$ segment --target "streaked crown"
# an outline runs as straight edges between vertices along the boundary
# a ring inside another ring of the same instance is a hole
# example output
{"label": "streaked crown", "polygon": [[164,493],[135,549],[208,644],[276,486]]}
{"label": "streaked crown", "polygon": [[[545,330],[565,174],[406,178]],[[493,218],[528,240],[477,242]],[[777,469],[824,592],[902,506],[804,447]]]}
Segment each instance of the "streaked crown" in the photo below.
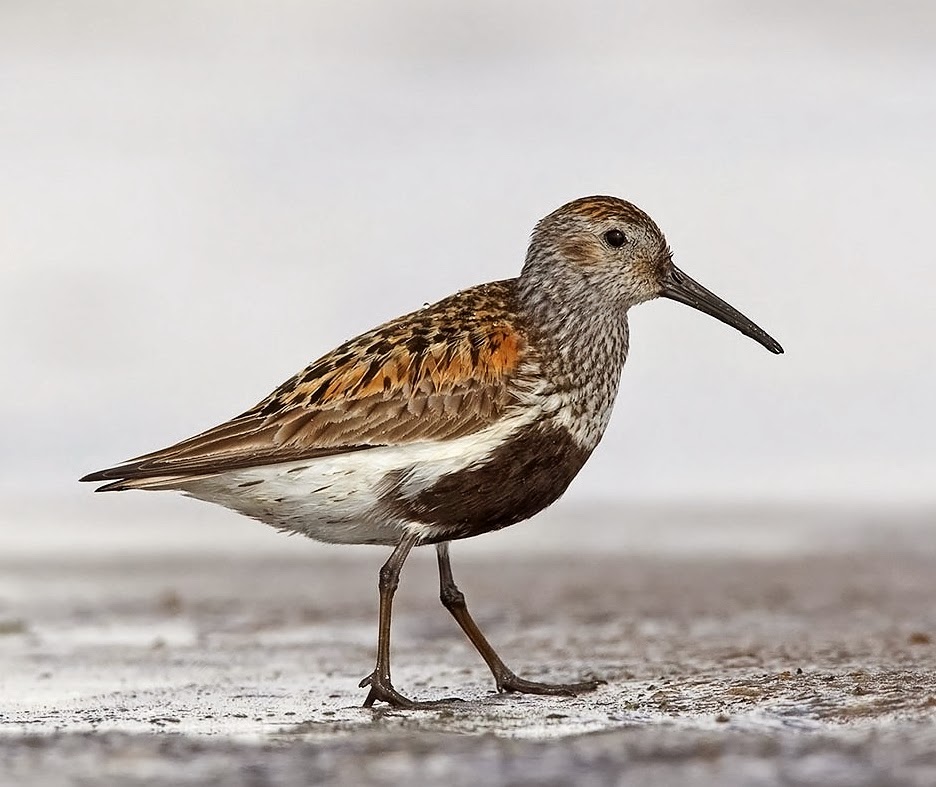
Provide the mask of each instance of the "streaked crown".
{"label": "streaked crown", "polygon": [[534,229],[521,278],[535,281],[538,285],[561,291],[570,297],[595,296],[625,308],[655,297],[660,291],[660,283],[672,262],[663,233],[648,215],[630,202],[610,196],[592,196],[578,199],[564,205],[543,218]]}

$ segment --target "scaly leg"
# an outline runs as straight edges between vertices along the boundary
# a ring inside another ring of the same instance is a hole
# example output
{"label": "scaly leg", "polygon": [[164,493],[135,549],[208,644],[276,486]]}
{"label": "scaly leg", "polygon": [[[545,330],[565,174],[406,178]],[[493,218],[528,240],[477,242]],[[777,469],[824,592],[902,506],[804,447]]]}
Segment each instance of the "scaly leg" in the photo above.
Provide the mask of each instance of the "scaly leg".
{"label": "scaly leg", "polygon": [[604,681],[592,680],[568,684],[553,684],[530,681],[518,677],[505,665],[478,627],[468,611],[464,595],[454,582],[449,558],[448,543],[444,542],[437,545],[437,551],[440,579],[440,598],[442,603],[455,619],[489,667],[494,677],[498,691],[555,695],[575,695],[579,693],[593,690]]}
{"label": "scaly leg", "polygon": [[364,707],[371,707],[378,699],[395,707],[410,709],[433,708],[450,700],[419,702],[410,699],[399,693],[392,685],[390,673],[390,635],[392,600],[399,583],[399,577],[404,562],[417,540],[417,535],[407,534],[402,539],[379,572],[379,621],[377,659],[375,670],[360,682],[360,687],[370,686],[370,690],[364,703]]}

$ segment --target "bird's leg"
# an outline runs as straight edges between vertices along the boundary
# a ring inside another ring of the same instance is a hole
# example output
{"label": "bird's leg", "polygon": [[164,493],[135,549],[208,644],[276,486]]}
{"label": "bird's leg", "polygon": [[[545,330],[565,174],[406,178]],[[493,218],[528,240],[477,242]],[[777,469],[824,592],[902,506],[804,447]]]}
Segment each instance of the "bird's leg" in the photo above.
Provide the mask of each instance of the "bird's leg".
{"label": "bird's leg", "polygon": [[455,584],[452,573],[447,542],[437,544],[437,551],[440,579],[440,598],[442,603],[455,619],[489,667],[494,677],[498,691],[539,694],[560,695],[572,695],[592,690],[605,681],[593,680],[567,684],[554,684],[531,681],[520,678],[506,666],[480,630],[468,611],[464,595]]}
{"label": "bird's leg", "polygon": [[413,534],[406,534],[379,571],[379,624],[377,657],[375,670],[360,682],[360,687],[370,686],[370,690],[364,703],[364,707],[371,707],[377,700],[385,702],[395,707],[410,709],[431,708],[451,700],[443,700],[431,702],[419,702],[411,700],[401,694],[392,686],[390,672],[390,635],[392,599],[399,582],[400,573],[404,562],[417,540],[417,536]]}

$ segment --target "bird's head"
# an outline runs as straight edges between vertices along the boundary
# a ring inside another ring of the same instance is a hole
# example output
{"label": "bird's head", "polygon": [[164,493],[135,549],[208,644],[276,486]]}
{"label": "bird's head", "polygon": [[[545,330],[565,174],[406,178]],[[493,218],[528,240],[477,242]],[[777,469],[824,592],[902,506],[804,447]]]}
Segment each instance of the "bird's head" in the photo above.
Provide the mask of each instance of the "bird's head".
{"label": "bird's head", "polygon": [[614,197],[594,196],[579,199],[562,206],[542,219],[534,230],[521,278],[548,287],[550,282],[562,281],[565,286],[564,297],[594,297],[618,305],[622,310],[654,298],[663,297],[689,305],[733,327],[775,353],[783,353],[781,346],[763,330],[742,314],[689,277],[673,264],[671,252],[661,231],[649,216],[631,203]]}

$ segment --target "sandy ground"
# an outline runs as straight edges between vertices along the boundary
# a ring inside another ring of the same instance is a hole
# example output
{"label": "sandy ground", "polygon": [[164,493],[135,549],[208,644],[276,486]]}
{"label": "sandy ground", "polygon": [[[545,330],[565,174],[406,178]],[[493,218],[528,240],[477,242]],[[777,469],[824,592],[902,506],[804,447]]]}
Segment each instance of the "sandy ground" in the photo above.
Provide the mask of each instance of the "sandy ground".
{"label": "sandy ground", "polygon": [[617,513],[560,515],[482,548],[452,549],[456,575],[478,620],[507,662],[521,675],[560,680],[595,674],[608,684],[578,698],[496,695],[486,668],[438,602],[433,555],[416,553],[406,567],[395,613],[393,668],[396,686],[417,699],[456,695],[465,701],[432,711],[365,710],[357,682],[371,670],[375,640],[376,572],[384,550],[327,548],[263,533],[261,549],[221,548],[149,522],[146,532],[175,535],[174,549],[156,550],[148,542],[108,552],[94,544],[121,542],[115,531],[90,532],[88,547],[62,553],[0,540],[0,784],[63,785],[99,783],[256,785],[277,784],[749,784],[936,785],[936,518],[927,512],[871,517],[855,513],[709,512],[704,514],[643,512],[641,537],[616,535]]}

